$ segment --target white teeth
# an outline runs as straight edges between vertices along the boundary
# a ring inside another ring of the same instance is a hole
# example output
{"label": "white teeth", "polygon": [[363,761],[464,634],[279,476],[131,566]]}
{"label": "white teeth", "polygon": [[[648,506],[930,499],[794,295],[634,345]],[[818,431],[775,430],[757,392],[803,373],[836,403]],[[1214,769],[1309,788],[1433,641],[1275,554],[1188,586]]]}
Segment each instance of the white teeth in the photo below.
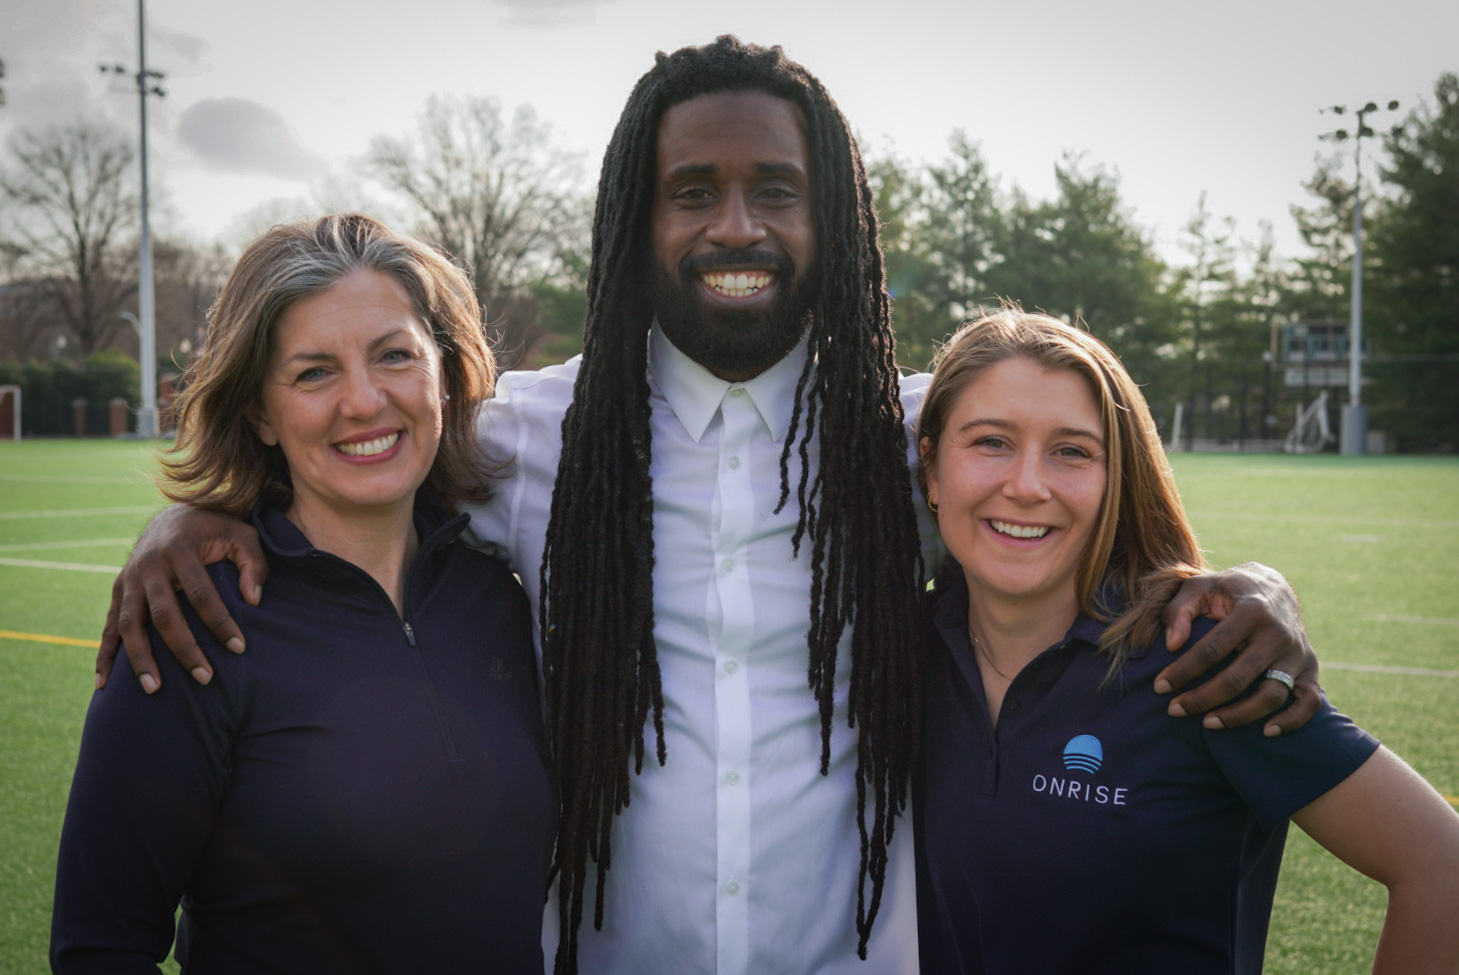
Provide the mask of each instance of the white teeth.
{"label": "white teeth", "polygon": [[1047,534],[1050,529],[1046,526],[1020,526],[995,520],[990,520],[990,525],[998,532],[1012,537],[1030,539],[1041,538]]}
{"label": "white teeth", "polygon": [[361,457],[377,455],[387,450],[399,440],[399,432],[366,441],[335,444],[336,449],[349,456]]}
{"label": "white teeth", "polygon": [[763,272],[748,272],[746,273],[713,273],[703,275],[703,279],[707,285],[717,293],[731,297],[747,297],[768,286],[773,276]]}

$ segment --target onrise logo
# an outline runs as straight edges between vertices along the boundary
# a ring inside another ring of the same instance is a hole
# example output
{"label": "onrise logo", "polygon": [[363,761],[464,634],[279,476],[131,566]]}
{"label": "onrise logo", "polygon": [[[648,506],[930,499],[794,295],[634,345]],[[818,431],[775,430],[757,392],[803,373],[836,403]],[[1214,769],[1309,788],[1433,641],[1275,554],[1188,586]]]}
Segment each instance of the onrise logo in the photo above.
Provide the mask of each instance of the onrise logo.
{"label": "onrise logo", "polygon": [[[1062,798],[1102,805],[1122,806],[1126,804],[1127,788],[1081,782],[1074,779],[1041,774],[1034,774],[1031,784],[1034,792]],[[1069,740],[1062,751],[1062,762],[1065,769],[1074,772],[1092,775],[1102,767],[1104,759],[1103,746],[1099,739],[1091,735],[1078,735]]]}

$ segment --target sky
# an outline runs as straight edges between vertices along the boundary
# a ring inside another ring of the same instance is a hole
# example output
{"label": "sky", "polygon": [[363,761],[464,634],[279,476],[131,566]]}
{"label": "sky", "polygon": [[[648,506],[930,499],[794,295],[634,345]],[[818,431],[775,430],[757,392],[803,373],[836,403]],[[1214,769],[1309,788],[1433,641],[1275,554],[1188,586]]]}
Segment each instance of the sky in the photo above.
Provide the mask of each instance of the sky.
{"label": "sky", "polygon": [[[1301,249],[1288,208],[1306,199],[1301,184],[1333,145],[1318,138],[1346,121],[1319,109],[1399,99],[1402,109],[1369,120],[1384,129],[1429,97],[1441,72],[1459,70],[1459,4],[1448,0],[1229,0],[1221,5],[1113,0],[984,3],[979,0],[789,0],[694,4],[678,0],[251,0],[147,0],[147,66],[164,73],[165,98],[149,100],[149,156],[157,231],[236,246],[275,220],[332,207],[372,205],[389,218],[381,190],[362,175],[362,160],[377,135],[408,136],[431,94],[495,97],[509,113],[527,105],[551,126],[558,147],[578,155],[583,189],[590,188],[627,94],[656,54],[730,33],[760,44],[778,44],[820,78],[848,117],[868,157],[894,154],[912,163],[940,160],[957,128],[977,142],[1004,189],[1019,187],[1036,199],[1052,196],[1054,165],[1069,152],[1118,173],[1123,197],[1164,258],[1180,263],[1179,234],[1204,192],[1213,215],[1234,218],[1238,238],[1254,242],[1270,220],[1281,255],[1295,256]],[[20,128],[37,129],[85,116],[112,121],[134,139],[138,129],[137,95],[131,81],[97,71],[100,64],[138,65],[137,0],[0,0],[1,144]]]}

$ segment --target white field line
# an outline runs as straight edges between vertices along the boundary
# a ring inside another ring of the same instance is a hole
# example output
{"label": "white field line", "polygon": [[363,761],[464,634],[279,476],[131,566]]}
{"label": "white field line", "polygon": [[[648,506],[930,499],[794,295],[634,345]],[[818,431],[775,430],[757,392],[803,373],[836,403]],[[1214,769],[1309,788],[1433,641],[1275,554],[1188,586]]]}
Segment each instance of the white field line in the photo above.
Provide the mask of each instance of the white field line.
{"label": "white field line", "polygon": [[37,542],[9,544],[0,545],[0,552],[42,551],[46,550],[96,547],[116,545],[130,545],[135,542],[135,538],[116,538]]}
{"label": "white field line", "polygon": [[1393,622],[1426,625],[1436,625],[1459,626],[1459,618],[1426,617],[1416,616],[1379,614],[1366,616],[1365,619],[1381,622]]}
{"label": "white field line", "polygon": [[139,472],[136,479],[118,476],[27,474],[0,473],[0,481],[32,483],[96,484],[116,484],[134,486],[143,486],[149,481],[146,475]]}
{"label": "white field line", "polygon": [[1459,678],[1459,671],[1396,666],[1319,661],[1321,670],[1334,669],[1369,673],[1446,678]]}
{"label": "white field line", "polygon": [[89,564],[20,559],[0,557],[0,566],[40,569],[45,569],[102,573],[113,575],[120,571],[121,566],[110,566]]}
{"label": "white field line", "polygon": [[76,509],[38,510],[0,512],[0,520],[20,520],[34,518],[82,517],[153,513],[160,509],[160,505],[149,505]]}
{"label": "white field line", "polygon": [[1191,520],[1198,523],[1204,518],[1263,522],[1361,525],[1375,525],[1406,528],[1429,528],[1450,529],[1459,528],[1459,520],[1432,520],[1375,518],[1355,516],[1295,515],[1275,515],[1241,512],[1207,511],[1189,511]]}

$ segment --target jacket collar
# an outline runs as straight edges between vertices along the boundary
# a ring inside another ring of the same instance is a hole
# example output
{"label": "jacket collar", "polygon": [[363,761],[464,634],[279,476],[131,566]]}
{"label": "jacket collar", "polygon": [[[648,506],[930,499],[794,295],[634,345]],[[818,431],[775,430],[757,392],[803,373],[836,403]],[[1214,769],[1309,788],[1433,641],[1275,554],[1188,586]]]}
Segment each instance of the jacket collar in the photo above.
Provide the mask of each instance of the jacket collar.
{"label": "jacket collar", "polygon": [[[251,514],[251,521],[259,532],[262,545],[272,554],[286,558],[306,558],[318,551],[296,525],[290,521],[282,510],[259,500]],[[469,520],[466,514],[454,514],[421,491],[416,491],[413,516],[420,543],[417,558],[431,554],[440,547],[454,540],[464,529]]]}

